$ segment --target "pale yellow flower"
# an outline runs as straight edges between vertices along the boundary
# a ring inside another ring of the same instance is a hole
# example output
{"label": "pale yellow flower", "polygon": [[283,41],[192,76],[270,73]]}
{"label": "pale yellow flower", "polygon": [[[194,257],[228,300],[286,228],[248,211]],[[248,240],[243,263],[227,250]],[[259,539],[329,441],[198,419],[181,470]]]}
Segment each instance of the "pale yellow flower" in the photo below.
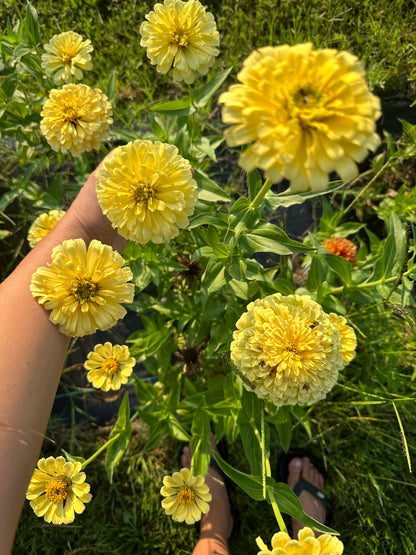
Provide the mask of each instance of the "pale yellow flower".
{"label": "pale yellow flower", "polygon": [[177,148],[173,145],[145,140],[137,140],[114,150],[111,156],[104,159],[103,168],[97,172],[97,196],[103,212],[123,237],[144,244],[150,241],[161,243],[166,238],[170,239],[178,235],[180,229],[188,226],[188,218],[193,212],[197,197],[196,184],[192,177],[191,167],[188,161],[179,155]]}
{"label": "pale yellow flower", "polygon": [[347,324],[347,320],[342,316],[338,315],[334,313],[330,313],[329,316],[331,322],[337,326],[341,337],[341,355],[344,361],[345,365],[349,363],[355,356],[355,350],[357,346],[357,341],[355,333],[352,327]]}
{"label": "pale yellow flower", "polygon": [[359,60],[348,52],[329,49],[312,50],[312,43],[290,46],[264,47],[255,51],[246,59],[238,77],[241,84],[232,85],[229,90],[220,96],[219,102],[223,104],[223,121],[232,125],[224,132],[227,143],[230,147],[253,142],[242,154],[239,163],[248,172],[257,167],[264,171],[265,177],[275,183],[285,178],[290,181],[290,188],[293,192],[316,191],[324,190],[327,186],[330,173],[334,171],[346,182],[358,175],[357,163],[363,161],[369,150],[374,151],[380,143],[375,124],[380,115],[380,101],[368,89],[363,68]]}
{"label": "pale yellow flower", "polygon": [[200,520],[201,516],[209,511],[209,503],[211,500],[211,495],[202,475],[194,476],[188,468],[183,468],[178,472],[174,472],[173,476],[165,476],[163,480],[163,486],[160,491],[161,495],[165,497],[162,501],[162,506],[165,510],[167,515],[171,515],[173,520],[180,522],[184,521],[188,524],[192,524]]}
{"label": "pale yellow flower", "polygon": [[34,221],[28,232],[27,238],[30,246],[32,248],[38,244],[54,227],[59,220],[65,215],[65,211],[61,210],[52,210],[48,212],[40,214]]}
{"label": "pale yellow flower", "polygon": [[344,364],[341,354],[341,338],[337,324],[333,324],[320,305],[307,296],[293,295],[285,296],[277,293],[262,299],[258,299],[248,305],[247,310],[238,320],[231,345],[231,359],[244,377],[247,389],[252,390],[261,398],[270,399],[277,406],[312,403],[324,398],[336,383],[339,370],[343,368]]}
{"label": "pale yellow flower", "polygon": [[189,0],[185,2],[178,0],[165,0],[163,4],[157,3],[152,11],[146,15],[147,21],[142,23],[140,31],[142,37],[140,45],[147,49],[147,54],[152,64],[157,66],[157,70],[164,75],[172,68],[173,79],[192,84],[197,74],[205,75],[213,64],[215,58],[218,54],[219,36],[214,18],[198,0]]}
{"label": "pale yellow flower", "polygon": [[84,84],[69,84],[60,89],[52,89],[41,113],[42,119],[40,126],[42,132],[52,149],[56,151],[60,150],[64,153],[70,151],[73,157],[77,157],[86,152],[100,149],[101,141],[106,138],[109,126],[112,122],[112,107],[106,96],[98,89],[91,88]]}
{"label": "pale yellow flower", "polygon": [[316,538],[312,529],[305,527],[299,531],[297,540],[293,539],[285,532],[279,532],[273,535],[271,542],[272,547],[271,551],[259,536],[256,540],[256,542],[260,550],[257,555],[342,555],[344,546],[342,542],[336,537],[329,534],[324,534]]}
{"label": "pale yellow flower", "polygon": [[127,313],[121,303],[132,303],[134,295],[134,285],[128,281],[132,279],[132,273],[129,267],[124,267],[125,261],[118,252],[96,240],[92,240],[88,248],[82,239],[66,240],[52,250],[52,262],[45,267],[41,267],[33,274],[30,289],[33,297],[51,313],[49,318],[54,324],[58,324],[61,332],[69,336],[82,336],[93,333],[98,329],[105,330],[111,327]]}
{"label": "pale yellow flower", "polygon": [[91,56],[90,53],[94,50],[89,39],[84,41],[82,36],[72,31],[67,31],[52,37],[48,44],[44,45],[46,53],[42,55],[42,61],[41,66],[45,71],[46,75],[51,76],[56,84],[67,83],[71,82],[73,76],[78,80],[83,79],[83,71],[92,70]]}
{"label": "pale yellow flower", "polygon": [[84,367],[88,370],[87,379],[91,382],[93,386],[104,391],[115,390],[120,389],[121,385],[126,384],[131,374],[136,363],[135,358],[130,355],[130,351],[126,345],[112,345],[109,341],[104,344],[97,344],[94,349],[88,355]]}
{"label": "pale yellow flower", "polygon": [[85,482],[86,476],[84,472],[80,472],[82,466],[80,462],[67,462],[63,456],[43,458],[38,461],[38,467],[34,471],[26,495],[36,515],[44,518],[45,522],[56,524],[68,524],[73,522],[75,518],[75,513],[80,514],[85,510],[85,504],[91,500],[90,485]]}

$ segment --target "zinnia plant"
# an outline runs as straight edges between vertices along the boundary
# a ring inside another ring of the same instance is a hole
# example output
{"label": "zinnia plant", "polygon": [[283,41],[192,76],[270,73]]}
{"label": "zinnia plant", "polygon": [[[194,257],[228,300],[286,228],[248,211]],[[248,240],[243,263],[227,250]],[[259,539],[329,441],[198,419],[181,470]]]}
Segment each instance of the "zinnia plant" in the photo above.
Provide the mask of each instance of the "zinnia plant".
{"label": "zinnia plant", "polygon": [[52,149],[63,153],[70,152],[75,157],[79,157],[82,153],[100,149],[101,141],[106,138],[109,126],[112,122],[112,107],[106,95],[98,89],[93,89],[84,84],[67,84],[61,89],[53,89],[45,103],[41,113],[42,119],[40,127],[42,132]]}
{"label": "zinnia plant", "polygon": [[334,171],[346,182],[358,175],[357,163],[363,161],[369,150],[374,151],[381,144],[374,125],[380,114],[380,101],[368,89],[363,68],[358,59],[347,52],[328,49],[313,50],[310,43],[291,46],[264,47],[255,51],[246,59],[238,77],[240,84],[232,85],[229,90],[220,96],[219,102],[223,104],[223,121],[232,125],[224,132],[228,146],[235,146],[252,143],[242,154],[239,163],[248,172],[258,168],[264,171],[266,178],[275,184],[285,178],[290,181],[290,188],[292,192],[321,191],[327,187],[330,173]]}
{"label": "zinnia plant", "polygon": [[194,476],[189,468],[183,468],[178,472],[174,472],[172,476],[165,476],[163,480],[163,485],[160,492],[163,497],[162,506],[165,510],[167,515],[171,515],[173,520],[180,522],[184,521],[188,524],[192,524],[200,520],[201,516],[209,511],[209,503],[211,500],[211,495],[202,475]]}
{"label": "zinnia plant", "polygon": [[272,547],[271,551],[259,536],[256,540],[257,544],[260,550],[257,555],[342,555],[343,551],[343,543],[336,537],[329,534],[324,534],[316,538],[312,529],[305,527],[299,531],[297,540],[293,539],[285,532],[281,531],[273,535],[271,542]]}
{"label": "zinnia plant", "polygon": [[121,303],[132,303],[134,294],[134,285],[129,282],[132,278],[131,270],[124,266],[124,258],[109,246],[93,239],[87,249],[85,242],[81,239],[65,241],[52,250],[52,262],[46,267],[41,267],[33,274],[30,289],[34,298],[50,312],[50,320],[58,325],[63,334],[71,336],[82,336],[93,333],[98,329],[105,330],[113,326],[127,312]]}
{"label": "zinnia plant", "polygon": [[97,173],[97,196],[103,212],[123,237],[144,244],[148,242],[162,243],[165,238],[170,239],[178,235],[180,229],[188,226],[188,217],[192,215],[197,198],[196,184],[192,177],[190,163],[179,154],[175,146],[164,143],[145,140],[138,140],[119,147],[104,161],[103,166]]}
{"label": "zinnia plant", "polygon": [[60,210],[52,210],[48,212],[40,214],[34,221],[28,232],[28,236],[27,237],[29,244],[32,248],[37,244],[53,229],[56,224],[64,215],[66,211]]}
{"label": "zinnia plant", "polygon": [[87,379],[91,382],[93,386],[104,391],[115,390],[120,389],[121,385],[126,384],[131,374],[136,363],[135,358],[131,356],[127,345],[112,345],[109,341],[104,344],[98,344],[88,355],[84,367],[88,370]]}
{"label": "zinnia plant", "polygon": [[30,481],[26,496],[37,517],[43,517],[46,522],[56,524],[68,524],[73,522],[75,518],[75,513],[80,514],[84,511],[86,505],[92,498],[89,484],[85,482],[86,476],[84,472],[80,472],[82,466],[80,462],[68,462],[63,456],[56,457],[40,458]]}
{"label": "zinnia plant", "polygon": [[42,56],[42,67],[45,71],[46,75],[53,77],[54,84],[70,83],[73,76],[78,80],[83,79],[83,71],[87,71],[92,69],[91,54],[93,47],[89,39],[83,41],[83,37],[72,31],[68,31],[60,34],[55,35],[50,39],[49,43],[44,45],[45,52]]}
{"label": "zinnia plant", "polygon": [[330,253],[335,255],[340,256],[352,264],[355,264],[357,257],[357,248],[355,244],[346,238],[338,237],[325,238],[322,244]]}
{"label": "zinnia plant", "polygon": [[231,359],[251,385],[246,387],[251,387],[260,398],[271,399],[276,406],[312,403],[324,398],[336,383],[339,371],[344,367],[342,338],[339,327],[322,309],[320,305],[307,296],[293,295],[285,296],[277,293],[262,299],[258,299],[248,305],[247,310],[237,322],[231,345]]}
{"label": "zinnia plant", "polygon": [[181,0],[165,0],[163,4],[159,3],[154,6],[154,10],[146,15],[147,21],[142,23],[140,31],[142,37],[140,45],[147,49],[147,54],[152,64],[157,65],[157,70],[164,74],[171,70],[174,79],[188,83],[193,83],[197,74],[205,75],[214,62],[215,58],[218,54],[219,37],[214,18],[198,0],[189,0],[185,2]]}

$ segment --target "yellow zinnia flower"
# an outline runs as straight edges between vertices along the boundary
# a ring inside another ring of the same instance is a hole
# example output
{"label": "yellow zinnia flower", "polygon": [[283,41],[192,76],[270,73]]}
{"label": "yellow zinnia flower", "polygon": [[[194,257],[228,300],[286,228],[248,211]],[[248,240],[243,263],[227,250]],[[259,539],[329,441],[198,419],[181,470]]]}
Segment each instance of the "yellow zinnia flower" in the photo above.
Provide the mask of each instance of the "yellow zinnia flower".
{"label": "yellow zinnia flower", "polygon": [[196,74],[205,75],[218,54],[219,36],[214,18],[198,0],[189,0],[185,2],[178,0],[165,0],[163,4],[157,3],[152,11],[145,16],[148,21],[141,23],[140,32],[142,37],[140,45],[147,49],[147,54],[152,64],[157,66],[157,70],[164,75],[172,68],[173,78],[188,83],[193,83]]}
{"label": "yellow zinnia flower", "polygon": [[106,96],[98,89],[93,89],[84,84],[69,84],[60,89],[52,89],[41,113],[42,119],[40,127],[50,146],[56,151],[60,150],[64,153],[70,151],[73,157],[79,157],[83,152],[100,149],[101,141],[106,137],[109,126],[112,122],[112,107]]}
{"label": "yellow zinnia flower", "polygon": [[38,244],[54,227],[59,220],[65,215],[65,211],[61,210],[52,210],[47,213],[43,213],[38,216],[34,221],[28,232],[27,238],[30,246],[32,248]]}
{"label": "yellow zinnia flower", "polygon": [[68,31],[52,37],[48,44],[44,45],[46,53],[42,55],[42,68],[44,68],[46,75],[53,76],[53,80],[57,84],[70,82],[73,76],[78,80],[83,79],[83,74],[82,70],[91,70],[92,66],[90,53],[94,50],[89,39],[83,41],[83,37],[72,31]]}
{"label": "yellow zinnia flower", "polygon": [[352,327],[347,324],[347,320],[342,316],[338,315],[334,313],[330,313],[329,316],[331,322],[337,326],[341,337],[341,355],[344,361],[345,365],[349,363],[355,356],[355,350],[357,345],[357,341],[355,333]]}
{"label": "yellow zinnia flower", "polygon": [[174,472],[173,476],[165,476],[163,480],[163,486],[160,491],[161,495],[165,497],[162,501],[162,506],[165,510],[167,515],[171,515],[173,520],[180,522],[184,521],[188,524],[192,524],[200,520],[201,516],[209,511],[209,503],[211,500],[211,495],[202,475],[194,476],[188,468],[183,468],[178,472]]}
{"label": "yellow zinnia flower", "polygon": [[279,532],[273,535],[271,542],[272,544],[272,550],[270,550],[260,537],[255,540],[260,550],[257,555],[342,555],[344,546],[342,542],[336,537],[329,534],[324,534],[316,538],[312,529],[305,527],[298,532],[298,540],[292,540],[286,532]]}
{"label": "yellow zinnia flower", "polygon": [[196,184],[193,179],[189,162],[178,154],[178,149],[173,145],[145,140],[137,140],[114,150],[111,156],[104,159],[103,168],[97,172],[97,196],[103,212],[123,237],[144,244],[150,241],[161,243],[166,238],[170,239],[178,235],[179,229],[188,226],[188,218],[193,212],[197,197]]}
{"label": "yellow zinnia flower", "polygon": [[255,51],[245,60],[242,71],[238,74],[239,84],[234,85],[218,99],[223,105],[223,122],[233,124],[224,133],[229,147],[253,142],[242,154],[239,163],[248,173],[256,167],[264,170],[265,177],[275,183],[285,178],[290,181],[290,189],[294,192],[303,192],[310,189],[320,191],[327,187],[329,174],[334,171],[345,181],[351,180],[359,173],[356,164],[365,158],[369,150],[374,151],[381,141],[375,131],[375,122],[381,114],[379,99],[371,94],[366,83],[364,71],[358,59],[347,52],[328,49],[312,50],[312,43],[291,46],[265,47]]}
{"label": "yellow zinnia flower", "polygon": [[56,458],[51,457],[40,459],[31,479],[26,495],[36,515],[44,518],[45,522],[56,524],[68,524],[73,522],[75,518],[75,513],[80,514],[85,510],[85,504],[91,500],[90,485],[85,482],[86,474],[80,471],[82,466],[80,462],[67,462],[64,457],[60,456]]}
{"label": "yellow zinnia flower", "polygon": [[66,240],[52,250],[52,262],[46,267],[41,267],[33,274],[30,289],[34,298],[50,312],[50,321],[59,325],[61,333],[71,336],[82,336],[93,333],[98,329],[107,330],[126,314],[126,309],[119,303],[132,303],[134,295],[134,285],[127,282],[133,278],[130,268],[123,266],[125,262],[122,256],[110,247],[97,240],[92,240],[88,248],[82,239]]}
{"label": "yellow zinnia flower", "polygon": [[112,345],[109,341],[104,344],[98,344],[88,355],[84,367],[88,370],[87,379],[91,382],[94,387],[107,391],[120,389],[121,385],[127,383],[129,377],[132,373],[136,362],[135,358],[130,355],[130,351],[126,345]]}
{"label": "yellow zinnia flower", "polygon": [[[325,397],[335,384],[338,377],[338,371],[343,368],[344,364],[341,354],[341,336],[337,325],[333,324],[320,305],[307,296],[293,295],[285,296],[277,293],[262,299],[258,299],[248,305],[247,310],[238,320],[231,345],[231,359],[255,392],[260,398],[271,399],[276,406],[313,403]],[[246,383],[247,390],[251,387]]]}

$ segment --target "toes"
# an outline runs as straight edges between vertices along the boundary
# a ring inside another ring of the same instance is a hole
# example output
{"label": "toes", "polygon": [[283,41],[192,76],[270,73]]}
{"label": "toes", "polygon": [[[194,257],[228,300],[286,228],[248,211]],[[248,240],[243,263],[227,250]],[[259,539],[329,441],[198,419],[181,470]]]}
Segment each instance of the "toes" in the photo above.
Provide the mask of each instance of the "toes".
{"label": "toes", "polygon": [[183,451],[181,457],[181,463],[183,468],[190,468],[191,464],[191,459],[192,461],[190,446],[188,443],[185,447],[184,445]]}
{"label": "toes", "polygon": [[324,479],[321,473],[316,469],[308,458],[302,458],[302,467],[301,472],[302,478],[309,482],[318,488],[322,490],[324,489]]}
{"label": "toes", "polygon": [[291,459],[288,466],[288,475],[287,482],[289,487],[293,488],[300,479],[301,474],[303,465],[302,459],[296,457]]}

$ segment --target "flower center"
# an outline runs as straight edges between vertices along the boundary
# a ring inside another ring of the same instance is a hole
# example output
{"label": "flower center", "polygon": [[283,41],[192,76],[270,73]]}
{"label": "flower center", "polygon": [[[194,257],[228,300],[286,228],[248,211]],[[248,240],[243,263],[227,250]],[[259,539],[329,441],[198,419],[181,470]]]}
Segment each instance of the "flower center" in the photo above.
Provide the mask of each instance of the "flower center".
{"label": "flower center", "polygon": [[64,65],[70,64],[73,57],[73,53],[65,51],[64,51],[60,54],[60,58]]}
{"label": "flower center", "polygon": [[119,367],[119,363],[113,358],[108,358],[103,363],[101,368],[104,373],[109,376],[112,376],[118,371]]}
{"label": "flower center", "polygon": [[291,98],[290,105],[290,112],[292,117],[297,119],[302,127],[309,127],[314,118],[319,117],[323,104],[323,95],[319,92],[309,85],[297,89]]}
{"label": "flower center", "polygon": [[71,490],[71,481],[69,477],[64,475],[60,475],[52,479],[48,484],[46,488],[46,498],[53,503],[58,503],[66,499],[68,495]]}
{"label": "flower center", "polygon": [[173,29],[171,30],[170,31],[171,39],[170,43],[173,45],[177,45],[179,47],[183,47],[183,48],[187,47],[190,41],[189,40],[189,35],[188,31],[181,29]]}
{"label": "flower center", "polygon": [[87,277],[85,278],[77,278],[73,281],[72,286],[72,295],[81,303],[94,297],[98,289],[98,285],[89,278]]}
{"label": "flower center", "polygon": [[139,181],[138,185],[135,190],[134,195],[135,201],[138,203],[147,203],[149,199],[153,199],[154,198],[154,194],[155,192],[152,186],[146,183],[140,182]]}
{"label": "flower center", "polygon": [[65,106],[62,111],[63,120],[66,122],[70,122],[71,123],[76,124],[79,115],[76,109],[72,106]]}
{"label": "flower center", "polygon": [[177,499],[180,504],[186,506],[192,505],[194,503],[195,497],[195,492],[188,486],[182,486],[179,491],[177,495]]}

